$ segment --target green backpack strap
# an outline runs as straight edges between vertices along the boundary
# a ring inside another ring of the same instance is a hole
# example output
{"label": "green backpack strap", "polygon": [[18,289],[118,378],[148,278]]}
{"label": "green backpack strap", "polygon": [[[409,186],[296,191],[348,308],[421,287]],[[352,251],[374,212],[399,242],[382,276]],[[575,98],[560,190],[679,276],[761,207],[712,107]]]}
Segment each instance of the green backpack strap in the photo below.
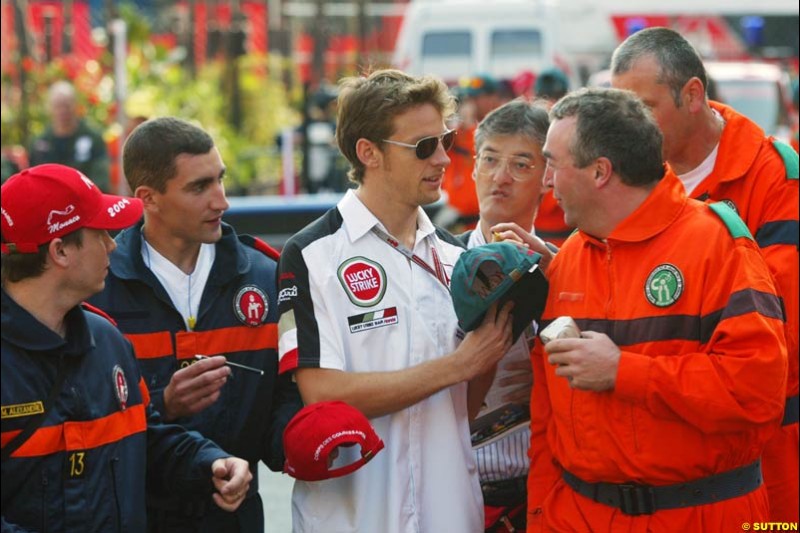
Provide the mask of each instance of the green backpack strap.
{"label": "green backpack strap", "polygon": [[717,202],[708,204],[710,209],[721,219],[728,229],[733,238],[746,238],[750,240],[754,240],[748,228],[737,213],[729,206],[724,202]]}
{"label": "green backpack strap", "polygon": [[796,180],[800,178],[800,164],[797,152],[789,145],[776,139],[772,139],[772,143],[774,147],[779,153],[783,160],[787,175],[787,179],[792,179]]}

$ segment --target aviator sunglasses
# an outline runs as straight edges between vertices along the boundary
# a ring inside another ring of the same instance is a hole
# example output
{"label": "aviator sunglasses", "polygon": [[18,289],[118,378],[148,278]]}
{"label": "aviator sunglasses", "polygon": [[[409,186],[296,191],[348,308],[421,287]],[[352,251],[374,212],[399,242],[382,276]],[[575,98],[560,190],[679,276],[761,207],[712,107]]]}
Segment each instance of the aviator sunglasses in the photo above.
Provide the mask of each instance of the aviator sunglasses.
{"label": "aviator sunglasses", "polygon": [[415,155],[420,160],[424,160],[432,156],[435,152],[440,141],[446,152],[450,150],[454,143],[456,132],[455,130],[449,130],[441,135],[426,137],[421,139],[415,144],[404,143],[387,139],[383,139],[384,142],[408,148],[415,148]]}

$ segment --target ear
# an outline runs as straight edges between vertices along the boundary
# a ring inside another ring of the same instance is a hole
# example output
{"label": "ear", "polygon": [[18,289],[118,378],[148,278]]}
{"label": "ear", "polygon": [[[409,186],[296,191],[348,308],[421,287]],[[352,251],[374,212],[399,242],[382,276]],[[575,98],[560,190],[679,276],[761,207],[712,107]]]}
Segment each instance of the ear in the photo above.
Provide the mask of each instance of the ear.
{"label": "ear", "polygon": [[359,160],[368,168],[377,168],[382,164],[383,158],[383,154],[373,142],[361,137],[356,144],[356,154]]}
{"label": "ear", "polygon": [[157,195],[157,191],[151,187],[142,185],[137,188],[134,193],[134,196],[142,200],[145,211],[158,209]]}
{"label": "ear", "polygon": [[595,173],[594,182],[597,189],[600,189],[608,185],[613,174],[613,166],[610,160],[605,157],[599,157],[594,164]]}
{"label": "ear", "polygon": [[692,113],[697,113],[702,109],[706,101],[706,91],[700,79],[696,77],[692,77],[683,87],[681,97],[683,99],[684,105],[688,105],[688,110]]}
{"label": "ear", "polygon": [[51,240],[48,247],[48,260],[54,265],[61,268],[67,268],[70,264],[71,260],[70,255],[70,251],[61,238],[56,238]]}

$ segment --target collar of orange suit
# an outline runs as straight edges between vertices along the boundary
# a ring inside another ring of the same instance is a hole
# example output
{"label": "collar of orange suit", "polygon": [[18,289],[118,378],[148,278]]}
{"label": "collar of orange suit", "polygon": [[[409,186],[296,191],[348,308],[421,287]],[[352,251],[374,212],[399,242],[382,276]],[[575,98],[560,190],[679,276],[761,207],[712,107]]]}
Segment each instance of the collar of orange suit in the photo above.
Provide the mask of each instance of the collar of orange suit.
{"label": "collar of orange suit", "polygon": [[[684,190],[684,186],[673,172],[668,167],[666,173],[647,198],[629,217],[624,220],[612,231],[607,240],[621,242],[637,242],[646,240],[658,234],[670,225],[679,215],[688,200]],[[600,240],[579,230],[579,236],[587,243],[599,246],[605,246]]]}
{"label": "collar of orange suit", "polygon": [[[743,177],[754,163],[765,140],[765,134],[756,124],[726,105],[715,102],[710,102],[711,107],[720,113],[725,121],[725,125],[720,142],[720,146],[712,176],[715,183],[735,180]],[[695,193],[701,192],[697,189]]]}

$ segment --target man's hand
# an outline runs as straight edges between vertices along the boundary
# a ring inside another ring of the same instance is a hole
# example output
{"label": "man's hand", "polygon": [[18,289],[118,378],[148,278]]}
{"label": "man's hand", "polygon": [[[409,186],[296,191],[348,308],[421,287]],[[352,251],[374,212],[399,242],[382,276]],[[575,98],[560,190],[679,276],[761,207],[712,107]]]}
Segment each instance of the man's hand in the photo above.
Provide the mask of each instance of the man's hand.
{"label": "man's hand", "polygon": [[215,356],[200,360],[174,373],[164,391],[165,412],[163,416],[166,421],[171,421],[181,417],[193,415],[205,409],[214,403],[219,398],[222,388],[231,372],[230,368],[225,365],[226,359],[222,356]]}
{"label": "man's hand", "polygon": [[619,348],[607,335],[591,331],[583,331],[580,338],[573,338],[555,339],[545,345],[549,363],[558,366],[555,371],[556,375],[567,379],[571,387],[575,389],[599,392],[610,390],[614,388],[621,352]]}
{"label": "man's hand", "polygon": [[213,495],[214,502],[222,509],[229,512],[235,511],[244,500],[248,492],[252,475],[250,471],[248,462],[235,456],[222,459],[217,459],[212,465],[213,481],[216,491]]}
{"label": "man's hand", "polygon": [[490,230],[504,240],[512,241],[525,246],[538,253],[542,256],[539,262],[539,267],[544,275],[546,275],[547,268],[556,254],[548,248],[543,240],[525,230],[515,223],[500,223],[491,227]]}
{"label": "man's hand", "polygon": [[480,326],[466,335],[465,339],[456,350],[459,356],[459,360],[463,365],[463,369],[466,373],[465,381],[468,381],[491,370],[510,348],[512,344],[512,328],[511,311],[513,307],[513,302],[507,302],[498,313],[496,302],[489,308]]}
{"label": "man's hand", "polygon": [[502,387],[506,387],[514,385],[519,385],[502,396],[502,401],[518,404],[526,404],[530,403],[530,397],[533,380],[532,367],[529,360],[518,360],[508,362],[503,365],[503,369],[509,374],[499,380],[498,385]]}

